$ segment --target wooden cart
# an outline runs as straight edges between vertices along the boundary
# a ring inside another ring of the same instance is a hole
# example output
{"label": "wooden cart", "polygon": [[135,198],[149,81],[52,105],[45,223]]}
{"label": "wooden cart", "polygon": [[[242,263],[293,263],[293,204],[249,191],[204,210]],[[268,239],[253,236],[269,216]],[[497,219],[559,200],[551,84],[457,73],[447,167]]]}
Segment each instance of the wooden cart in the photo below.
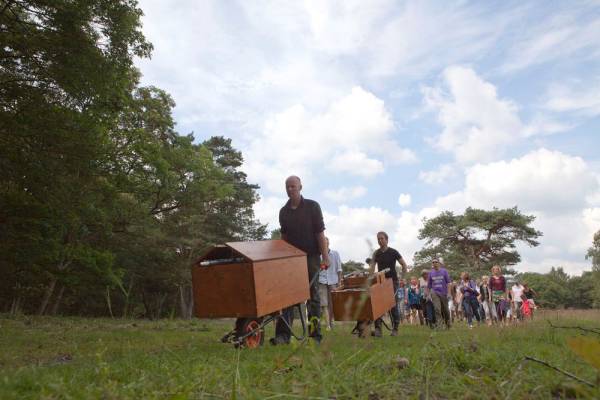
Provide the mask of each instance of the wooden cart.
{"label": "wooden cart", "polygon": [[[306,256],[304,252],[282,240],[267,240],[265,241],[233,242],[212,248],[196,261],[192,273],[195,313],[198,318],[237,318],[235,328],[221,339],[233,343],[237,346],[258,347],[264,342],[264,326],[281,318],[281,311],[286,308],[304,303],[310,296]],[[294,336],[301,341],[306,333],[306,324],[301,312],[302,335]]]}
{"label": "wooden cart", "polygon": [[344,277],[341,289],[332,290],[331,294],[333,305],[333,311],[335,320],[342,321],[373,321],[383,316],[388,310],[396,305],[395,296],[392,279],[385,279],[385,270],[372,275],[365,273],[352,274],[348,276]]}

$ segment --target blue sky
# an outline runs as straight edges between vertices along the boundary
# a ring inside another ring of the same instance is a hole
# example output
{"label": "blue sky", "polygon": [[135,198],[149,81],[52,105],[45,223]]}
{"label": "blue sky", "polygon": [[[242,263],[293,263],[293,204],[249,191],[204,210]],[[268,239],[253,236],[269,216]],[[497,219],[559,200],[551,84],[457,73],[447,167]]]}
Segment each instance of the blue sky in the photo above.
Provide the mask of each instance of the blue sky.
{"label": "blue sky", "polygon": [[600,222],[600,1],[565,2],[519,2],[337,1],[174,1],[142,0],[144,33],[155,46],[152,59],[137,61],[145,83],[167,90],[176,99],[175,117],[179,133],[193,132],[199,141],[216,134],[232,138],[234,146],[243,152],[249,181],[260,184],[261,201],[254,207],[258,218],[276,228],[278,210],[285,201],[284,178],[292,174],[302,177],[305,196],[321,203],[331,244],[346,259],[363,260],[370,251],[365,238],[373,242],[376,231],[388,231],[391,244],[411,263],[414,252],[422,247],[416,236],[424,218],[433,217],[443,210],[462,211],[469,206],[484,208],[517,206],[524,212],[536,215],[535,227],[544,233],[539,248],[520,248],[523,259],[517,270],[542,272],[559,265],[574,275],[591,266],[583,257]]}

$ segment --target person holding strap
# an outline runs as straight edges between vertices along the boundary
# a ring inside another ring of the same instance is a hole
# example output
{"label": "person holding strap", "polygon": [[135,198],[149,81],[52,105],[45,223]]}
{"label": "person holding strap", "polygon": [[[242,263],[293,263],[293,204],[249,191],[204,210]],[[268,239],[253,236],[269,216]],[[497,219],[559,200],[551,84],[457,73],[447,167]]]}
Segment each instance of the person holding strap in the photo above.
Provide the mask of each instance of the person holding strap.
{"label": "person holding strap", "polygon": [[[308,303],[309,335],[319,344],[322,337],[320,331],[320,301],[317,278],[320,271],[320,265],[329,266],[330,262],[324,232],[325,228],[321,209],[319,204],[313,200],[306,199],[301,195],[302,185],[300,178],[296,176],[289,176],[285,182],[286,193],[289,199],[279,212],[279,219],[281,231],[281,238],[292,245],[307,253],[307,266],[310,285],[310,299]],[[270,339],[270,343],[274,345],[283,344],[289,344],[291,336],[291,328],[293,321],[293,307],[284,309],[282,318],[277,320],[275,332],[275,337]]]}
{"label": "person holding strap", "polygon": [[[396,269],[396,261],[399,262],[402,268],[402,276],[407,272],[407,265],[398,251],[388,246],[388,236],[386,232],[377,232],[377,240],[380,247],[374,252],[369,264],[371,274],[375,272],[375,265],[379,271],[387,270],[385,274],[386,278],[391,278],[393,283],[395,294],[399,286],[399,278]],[[392,320],[392,329],[391,336],[397,336],[400,319],[397,305],[390,309]],[[375,328],[372,336],[378,337],[382,336],[381,326],[383,322],[382,318],[378,318],[375,322]]]}

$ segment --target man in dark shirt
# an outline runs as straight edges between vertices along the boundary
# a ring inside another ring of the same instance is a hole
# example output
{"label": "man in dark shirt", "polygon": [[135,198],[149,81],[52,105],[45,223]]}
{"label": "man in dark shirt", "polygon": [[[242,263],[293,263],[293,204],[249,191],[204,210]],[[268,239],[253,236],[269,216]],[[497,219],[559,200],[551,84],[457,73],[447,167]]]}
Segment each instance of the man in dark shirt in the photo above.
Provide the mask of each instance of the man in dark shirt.
{"label": "man in dark shirt", "polygon": [[[375,251],[371,259],[370,266],[370,273],[374,272],[375,265],[377,265],[378,272],[387,269],[385,276],[392,279],[394,287],[394,294],[398,290],[399,284],[399,278],[396,269],[396,261],[398,261],[402,267],[402,275],[407,271],[407,266],[404,260],[398,251],[388,246],[388,236],[386,232],[377,232],[377,238],[380,248]],[[398,327],[400,319],[398,308],[395,306],[390,309],[392,320],[392,336],[397,336],[398,332]],[[375,330],[372,334],[377,337],[382,337],[381,327],[382,323],[382,318],[378,318],[375,322]]]}
{"label": "man in dark shirt", "polygon": [[[317,278],[320,271],[320,264],[329,265],[329,257],[324,230],[325,230],[321,208],[316,201],[305,199],[301,196],[302,185],[300,179],[296,176],[291,176],[286,179],[286,192],[289,198],[288,202],[280,209],[279,218],[282,239],[307,253],[307,264],[310,286],[310,299],[308,303],[309,335],[319,342],[321,338],[320,329],[320,303]],[[276,336],[270,340],[272,344],[280,344],[289,343],[291,334],[290,330],[293,320],[293,308],[288,308],[282,313],[287,323],[279,319],[276,325]]]}

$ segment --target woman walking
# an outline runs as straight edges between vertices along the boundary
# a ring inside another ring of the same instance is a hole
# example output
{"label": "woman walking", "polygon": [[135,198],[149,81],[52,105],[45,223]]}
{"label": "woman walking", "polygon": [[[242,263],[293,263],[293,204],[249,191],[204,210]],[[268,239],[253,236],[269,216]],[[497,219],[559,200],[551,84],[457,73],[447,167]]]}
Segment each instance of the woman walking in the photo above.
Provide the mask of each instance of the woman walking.
{"label": "woman walking", "polygon": [[471,330],[473,327],[473,315],[479,324],[481,320],[479,313],[479,304],[477,298],[478,294],[475,282],[470,279],[470,275],[466,272],[461,272],[461,280],[460,291],[462,295],[462,305],[468,324],[468,326]]}
{"label": "woman walking", "polygon": [[423,316],[421,302],[423,295],[419,282],[416,276],[412,276],[410,280],[410,285],[408,289],[408,302],[410,309],[410,323],[416,322],[416,318],[418,317],[420,324],[423,325]]}
{"label": "woman walking", "polygon": [[496,308],[492,300],[492,294],[489,285],[489,277],[485,274],[482,278],[482,282],[480,286],[480,300],[484,310],[486,319],[488,325],[491,325],[493,321],[497,321],[498,317],[497,318]]}
{"label": "woman walking", "polygon": [[506,280],[502,275],[501,266],[496,265],[491,268],[492,275],[489,282],[489,287],[491,291],[492,300],[494,304],[496,311],[498,321],[504,324],[506,322],[507,306],[509,306],[508,299],[508,290]]}

